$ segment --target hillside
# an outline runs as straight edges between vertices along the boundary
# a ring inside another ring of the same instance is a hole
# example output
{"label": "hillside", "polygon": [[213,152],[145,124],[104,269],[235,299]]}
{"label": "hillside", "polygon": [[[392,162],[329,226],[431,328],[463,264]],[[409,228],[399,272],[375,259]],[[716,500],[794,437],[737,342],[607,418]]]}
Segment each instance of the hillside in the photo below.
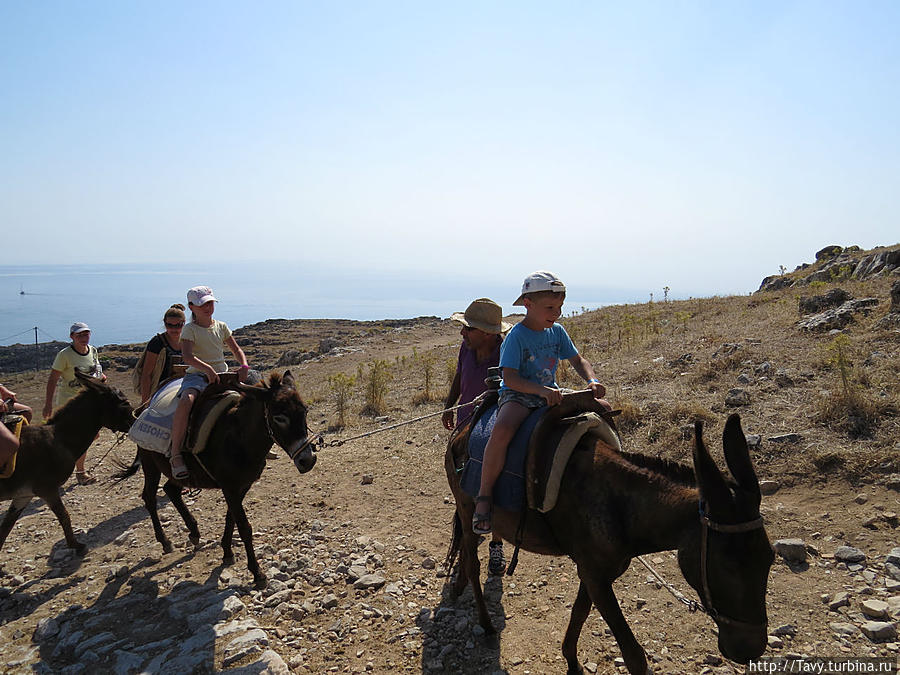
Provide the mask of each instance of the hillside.
{"label": "hillside", "polygon": [[[64,500],[90,551],[82,560],[65,549],[58,523],[45,506],[33,503],[12,530],[0,559],[0,660],[8,672],[131,672],[127,664],[166,673],[165,664],[194,664],[181,672],[224,671],[268,659],[244,672],[562,672],[559,647],[577,585],[571,562],[523,553],[516,575],[487,581],[489,607],[502,632],[495,643],[478,633],[470,590],[456,601],[448,597],[442,565],[453,507],[442,460],[447,434],[436,417],[320,451],[316,469],[301,477],[283,455],[272,461],[245,501],[259,557],[278,583],[254,592],[242,550],[234,567],[220,567],[224,506],[220,495],[206,491],[187,500],[200,522],[203,544],[194,551],[173,508],[160,499],[162,519],[177,551],[163,556],[140,500],[141,478],[113,485],[111,457],[130,462],[134,447],[126,443],[97,465],[114,441],[105,429],[87,456],[100,481],[85,488],[66,483]],[[760,478],[769,481],[762,509],[770,539],[803,538],[809,556],[800,564],[779,557],[770,574],[770,654],[897,655],[897,641],[865,638],[861,600],[893,598],[898,586],[888,555],[896,546],[900,481],[900,313],[890,294],[900,278],[896,268],[854,278],[859,262],[873,252],[843,250],[783,276],[791,282],[755,294],[614,306],[588,312],[569,307],[563,322],[604,383],[620,415],[623,444],[629,451],[688,461],[692,420],[705,419],[710,445],[721,463],[720,431],[729,412],[740,411]],[[293,372],[311,409],[310,425],[332,442],[440,410],[459,344],[458,325],[431,316],[412,320],[376,322],[271,320],[236,331],[253,365]],[[635,563],[615,585],[624,612],[658,673],[735,673],[717,654],[714,625],[705,615],[689,613]],[[616,673],[619,652],[602,619],[593,611],[582,634],[578,651],[590,672]],[[128,361],[138,358],[140,346],[105,346],[102,351],[111,380],[132,395]],[[47,371],[27,371],[0,376],[25,402],[40,410]],[[692,597],[670,551],[650,557],[661,574]],[[360,563],[385,584],[369,590],[348,583],[347,570]],[[844,563],[834,557],[841,544],[864,551],[864,563]],[[373,370],[379,375],[384,400],[376,411],[367,396]],[[343,427],[339,426],[336,389],[350,386]],[[200,631],[191,616],[211,613],[215,624]],[[254,637],[241,643],[227,630]],[[561,383],[579,386],[564,370]],[[807,320],[830,310],[820,323]]]}

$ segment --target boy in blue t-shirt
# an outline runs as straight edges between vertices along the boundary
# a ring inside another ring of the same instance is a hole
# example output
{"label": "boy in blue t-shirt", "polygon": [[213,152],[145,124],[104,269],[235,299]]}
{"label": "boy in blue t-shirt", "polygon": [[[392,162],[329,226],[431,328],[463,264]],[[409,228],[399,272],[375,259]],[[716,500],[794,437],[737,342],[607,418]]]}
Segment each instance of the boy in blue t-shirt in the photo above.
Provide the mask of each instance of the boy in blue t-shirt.
{"label": "boy in blue t-shirt", "polygon": [[555,322],[560,316],[566,293],[565,285],[552,272],[538,271],[525,278],[520,297],[512,304],[526,307],[526,317],[511,330],[501,346],[500,359],[503,381],[500,391],[497,419],[484,452],[480,490],[476,501],[472,527],[476,534],[491,533],[492,493],[494,484],[503,468],[509,443],[522,423],[534,409],[547,405],[553,406],[562,402],[562,395],[554,379],[560,359],[567,359],[576,372],[586,380],[596,399],[602,399],[607,389],[596,378],[591,364],[580,355],[563,327]]}

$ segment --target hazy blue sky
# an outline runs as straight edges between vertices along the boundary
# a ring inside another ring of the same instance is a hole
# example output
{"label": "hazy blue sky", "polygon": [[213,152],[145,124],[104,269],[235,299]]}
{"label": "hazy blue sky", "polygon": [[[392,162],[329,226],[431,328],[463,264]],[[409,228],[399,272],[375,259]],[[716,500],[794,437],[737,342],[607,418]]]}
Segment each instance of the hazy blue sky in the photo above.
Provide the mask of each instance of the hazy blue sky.
{"label": "hazy blue sky", "polygon": [[826,244],[873,246],[898,243],[900,194],[900,2],[376,2],[41,2],[0,3],[0,226],[4,231],[0,264],[263,259],[318,263],[328,269],[367,268],[423,274],[508,281],[515,289],[530,270],[548,267],[573,284],[656,290],[668,284],[674,296],[754,291],[763,276],[808,260]]}

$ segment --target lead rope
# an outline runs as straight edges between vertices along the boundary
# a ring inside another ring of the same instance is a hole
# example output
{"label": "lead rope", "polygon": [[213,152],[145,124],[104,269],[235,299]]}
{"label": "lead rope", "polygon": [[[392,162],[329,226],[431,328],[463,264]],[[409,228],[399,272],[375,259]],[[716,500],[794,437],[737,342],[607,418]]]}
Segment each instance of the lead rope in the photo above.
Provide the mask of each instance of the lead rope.
{"label": "lead rope", "polygon": [[102,463],[109,454],[117,447],[123,443],[127,438],[127,433],[116,433],[116,440],[109,448],[92,467],[87,473],[92,474]]}
{"label": "lead rope", "polygon": [[641,556],[637,556],[637,560],[643,564],[663,587],[667,589],[675,598],[686,605],[691,612],[700,611],[706,613],[705,609],[701,604],[694,600],[688,598],[672,585],[668,582]]}
{"label": "lead rope", "polygon": [[344,439],[335,439],[327,442],[323,440],[323,445],[334,447],[340,446],[348,442],[380,433],[406,425],[443,414],[467,406],[480,403],[486,396],[488,392],[484,392],[471,401],[453,406],[440,411],[428,414],[381,428]]}

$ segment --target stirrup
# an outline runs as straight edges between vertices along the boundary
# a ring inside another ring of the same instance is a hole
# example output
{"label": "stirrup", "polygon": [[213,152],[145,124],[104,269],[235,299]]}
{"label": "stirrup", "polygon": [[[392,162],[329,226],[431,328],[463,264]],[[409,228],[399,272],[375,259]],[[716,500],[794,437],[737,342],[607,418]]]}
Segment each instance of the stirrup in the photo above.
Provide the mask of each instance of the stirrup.
{"label": "stirrup", "polygon": [[[492,496],[487,496],[479,495],[475,500],[475,510],[473,511],[472,524],[473,532],[478,535],[485,535],[490,534],[492,530],[491,526],[492,516]],[[488,511],[479,513],[476,506],[481,502],[488,502],[489,506]],[[480,528],[478,524],[482,524]]]}

